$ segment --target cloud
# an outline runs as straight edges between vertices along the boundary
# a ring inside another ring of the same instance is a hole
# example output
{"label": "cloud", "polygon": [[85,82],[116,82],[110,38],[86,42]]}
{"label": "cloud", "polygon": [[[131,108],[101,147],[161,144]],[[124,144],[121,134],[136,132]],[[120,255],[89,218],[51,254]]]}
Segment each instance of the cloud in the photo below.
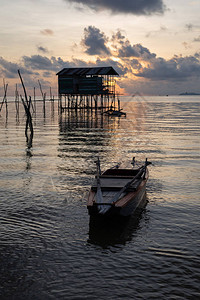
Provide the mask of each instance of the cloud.
{"label": "cloud", "polygon": [[155,54],[150,52],[148,48],[144,47],[140,44],[131,45],[129,41],[127,40],[122,44],[121,48],[118,49],[118,56],[121,57],[127,57],[125,58],[132,57],[140,57],[146,60],[148,60],[155,57],[156,56]]}
{"label": "cloud", "polygon": [[185,26],[188,31],[192,31],[194,27],[193,24],[189,23],[190,24],[186,24]]}
{"label": "cloud", "polygon": [[193,41],[196,42],[200,42],[200,34],[196,39],[195,37]]}
{"label": "cloud", "polygon": [[95,66],[101,66],[103,67],[108,66],[112,66],[119,74],[120,75],[124,75],[128,72],[128,68],[126,66],[119,62],[112,59],[100,60],[102,59],[98,58],[97,59],[94,65]]}
{"label": "cloud", "polygon": [[55,72],[65,64],[63,60],[60,57],[58,58],[53,57],[49,58],[45,56],[37,55],[33,55],[31,56],[23,56],[22,58],[24,65],[27,69],[38,70],[44,70],[55,71]]}
{"label": "cloud", "polygon": [[32,55],[31,57],[27,56],[23,56],[23,60],[24,64],[27,68],[30,68],[34,70],[51,70],[53,69],[53,65],[51,60],[49,58],[39,55]]}
{"label": "cloud", "polygon": [[41,30],[40,33],[43,35],[51,36],[55,33],[50,29],[43,29],[45,30]]}
{"label": "cloud", "polygon": [[52,73],[48,71],[44,71],[46,72],[43,72],[43,77],[47,78],[51,78],[52,77]]}
{"label": "cloud", "polygon": [[49,58],[45,56],[37,55],[34,55],[30,56],[24,56],[22,57],[20,62],[18,63],[14,63],[6,60],[2,57],[0,57],[0,75],[6,78],[14,78],[18,77],[18,68],[23,74],[30,75],[40,75],[39,71],[44,71],[45,77],[49,76],[50,72],[55,74],[58,71],[62,68],[67,67],[69,67],[76,64],[71,63],[67,61],[63,61],[60,57],[58,58],[53,57]]}
{"label": "cloud", "polygon": [[112,65],[116,70],[118,72],[121,74],[125,74],[127,70],[127,68],[125,67],[120,63],[111,59],[101,59],[100,57],[94,62],[86,61],[79,59],[75,59],[73,58],[69,61],[64,61],[62,58],[58,57],[59,58],[53,57],[49,58],[45,56],[35,55],[31,55],[33,56],[24,56],[22,57],[23,65],[24,69],[29,70],[38,71],[43,71],[43,75],[48,76],[48,78],[51,71],[53,75],[54,74],[63,68],[78,67],[88,67],[105,66]]}
{"label": "cloud", "polygon": [[24,66],[19,63],[16,63],[10,62],[6,60],[2,57],[0,57],[0,72],[3,77],[8,78],[16,78],[18,75],[17,71],[20,69],[23,73],[28,74],[33,74],[35,73],[31,70],[27,70]]}
{"label": "cloud", "polygon": [[45,53],[49,53],[48,49],[42,46],[37,46],[37,50],[40,52]]}
{"label": "cloud", "polygon": [[118,56],[121,57],[139,57],[140,55],[139,51],[137,51],[136,46],[137,45],[133,45],[133,46],[128,42],[130,41],[126,41],[121,47],[118,51]]}
{"label": "cloud", "polygon": [[[143,88],[146,92],[149,88],[150,94],[154,89],[155,93],[161,93],[162,86],[168,88],[173,86],[173,92],[176,87],[187,89],[187,84],[191,83],[194,88],[196,83],[196,91],[199,87],[200,61],[200,51],[190,56],[175,56],[170,59],[166,59],[159,57],[149,49],[140,44],[132,44],[120,30],[115,33],[109,38],[96,27],[90,26],[84,30],[84,35],[82,42],[89,56],[94,55],[93,61],[72,58],[68,60],[64,60],[60,57],[41,55],[23,56],[17,64],[6,60],[0,56],[0,73],[3,78],[18,78],[17,70],[20,69],[21,74],[25,74],[24,78],[28,84],[33,86],[38,79],[45,81],[48,86],[47,78],[51,78],[55,86],[57,72],[64,68],[75,67],[85,67],[112,66],[121,76],[117,84],[122,88],[126,88],[126,91],[131,91],[132,87]],[[107,47],[109,42],[110,48]]]}
{"label": "cloud", "polygon": [[162,25],[161,27],[160,25],[160,29],[155,31],[151,31],[146,34],[145,37],[148,38],[151,36],[155,36],[161,33],[164,34],[162,33],[167,32],[168,28],[167,30],[167,27]]}
{"label": "cloud", "polygon": [[123,43],[123,41],[125,38],[126,37],[122,34],[121,30],[118,29],[118,31],[112,35],[112,39],[110,39],[114,42]]}
{"label": "cloud", "polygon": [[163,14],[166,8],[163,2],[163,0],[113,0],[97,0],[99,1],[93,0],[66,0],[64,1],[69,2],[75,4],[79,7],[84,6],[86,6],[97,12],[107,10],[115,14],[122,13],[129,14],[142,15]]}
{"label": "cloud", "polygon": [[143,58],[144,60],[148,60],[154,58],[156,55],[157,54],[151,53],[149,49],[145,47],[140,44],[131,45],[130,41],[127,39],[125,37],[120,31],[119,29],[116,34],[113,35],[111,40],[113,41],[113,47],[117,52],[119,58]]}
{"label": "cloud", "polygon": [[142,66],[140,62],[136,59],[132,59],[130,62],[131,67],[134,69],[138,70],[138,71],[142,69]]}
{"label": "cloud", "polygon": [[160,80],[158,81],[166,80],[170,82],[176,80],[176,81],[183,80],[194,77],[198,77],[200,72],[200,60],[198,54],[198,53],[193,56],[181,57],[183,56],[174,56],[173,58],[169,60],[165,60],[164,58],[156,58],[150,62],[149,61],[149,66],[147,67],[142,68],[138,73],[135,73],[135,76],[141,77],[152,80]]}
{"label": "cloud", "polygon": [[85,52],[90,55],[97,55],[104,56],[109,55],[111,54],[109,49],[106,45],[108,39],[103,32],[99,32],[101,31],[97,28],[93,26],[88,26],[88,28],[85,28],[84,31],[84,37],[81,42],[81,43],[86,49],[86,51]]}
{"label": "cloud", "polygon": [[131,58],[141,58],[144,60],[148,60],[153,58],[157,55],[153,53],[151,53],[149,49],[145,47],[140,44],[135,44],[131,45],[130,41],[122,34],[120,30],[119,30],[114,34],[112,36],[111,41],[113,42],[112,46],[117,54],[118,57],[122,59]]}
{"label": "cloud", "polygon": [[191,47],[191,45],[189,43],[185,42],[182,43],[185,48],[186,49],[192,48]]}

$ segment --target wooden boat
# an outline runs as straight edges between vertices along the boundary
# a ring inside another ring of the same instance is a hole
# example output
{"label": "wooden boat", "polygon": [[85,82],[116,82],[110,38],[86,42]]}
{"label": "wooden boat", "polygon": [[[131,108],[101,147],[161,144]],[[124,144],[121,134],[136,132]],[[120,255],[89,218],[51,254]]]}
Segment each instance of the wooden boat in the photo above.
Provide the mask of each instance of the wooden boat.
{"label": "wooden boat", "polygon": [[125,116],[126,118],[126,113],[122,112],[122,109],[117,110],[111,109],[108,110],[104,112],[106,115],[117,117]]}
{"label": "wooden boat", "polygon": [[90,216],[101,216],[105,217],[118,216],[122,216],[126,217],[132,215],[139,207],[141,208],[146,205],[145,196],[146,189],[146,185],[148,178],[149,173],[147,166],[151,163],[146,160],[145,163],[140,167],[136,168],[132,168],[127,169],[119,168],[119,165],[116,166],[107,170],[101,174],[100,163],[98,158],[97,165],[97,174],[94,181],[89,193],[87,205],[88,212]]}
{"label": "wooden boat", "polygon": [[118,98],[118,109],[113,108],[112,105],[112,103],[110,109],[107,109],[109,110],[103,112],[103,114],[105,114],[109,116],[119,117],[124,116],[126,117],[126,113],[122,112],[122,110],[124,109],[120,108],[120,101]]}

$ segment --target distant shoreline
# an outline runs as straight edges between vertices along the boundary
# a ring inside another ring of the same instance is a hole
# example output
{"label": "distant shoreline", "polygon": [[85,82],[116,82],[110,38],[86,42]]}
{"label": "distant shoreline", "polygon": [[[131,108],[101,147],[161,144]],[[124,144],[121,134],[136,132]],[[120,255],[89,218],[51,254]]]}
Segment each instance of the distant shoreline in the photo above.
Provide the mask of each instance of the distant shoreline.
{"label": "distant shoreline", "polygon": [[188,92],[190,93],[186,92],[185,93],[181,93],[178,95],[200,95],[200,93]]}

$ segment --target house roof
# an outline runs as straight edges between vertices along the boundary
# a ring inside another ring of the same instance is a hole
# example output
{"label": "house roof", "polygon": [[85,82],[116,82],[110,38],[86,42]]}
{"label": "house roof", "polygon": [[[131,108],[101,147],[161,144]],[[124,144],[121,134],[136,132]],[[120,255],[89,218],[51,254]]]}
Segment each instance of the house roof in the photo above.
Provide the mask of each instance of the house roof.
{"label": "house roof", "polygon": [[73,76],[78,75],[76,76],[94,75],[112,75],[119,76],[119,74],[113,69],[114,68],[110,66],[108,67],[101,67],[83,68],[65,68],[58,72],[56,75],[62,76],[63,75],[68,75]]}

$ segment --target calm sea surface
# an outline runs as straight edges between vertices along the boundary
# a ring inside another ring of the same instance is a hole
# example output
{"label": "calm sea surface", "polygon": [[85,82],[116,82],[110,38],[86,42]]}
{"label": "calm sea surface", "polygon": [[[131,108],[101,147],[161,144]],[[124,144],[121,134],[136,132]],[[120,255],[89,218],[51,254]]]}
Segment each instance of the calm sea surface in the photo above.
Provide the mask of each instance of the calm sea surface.
{"label": "calm sea surface", "polygon": [[[14,103],[8,102],[8,118],[3,107],[0,118],[0,299],[151,299],[200,299],[200,96],[138,97],[140,96],[122,98],[121,106],[127,114],[126,118],[110,118],[85,112],[57,114],[57,102],[53,108],[49,102],[46,106],[46,115],[43,115],[41,102],[37,102],[37,113],[33,117],[34,133],[33,146],[28,150],[24,133],[25,123],[23,108],[20,103],[20,114],[17,118]],[[134,155],[138,162],[143,162],[146,157],[153,163],[149,166],[150,176],[147,187],[147,195],[148,203],[144,212],[121,227],[112,227],[105,230],[90,228],[86,204],[87,195],[95,173],[95,160],[99,155],[103,170],[119,162],[128,165]]]}

